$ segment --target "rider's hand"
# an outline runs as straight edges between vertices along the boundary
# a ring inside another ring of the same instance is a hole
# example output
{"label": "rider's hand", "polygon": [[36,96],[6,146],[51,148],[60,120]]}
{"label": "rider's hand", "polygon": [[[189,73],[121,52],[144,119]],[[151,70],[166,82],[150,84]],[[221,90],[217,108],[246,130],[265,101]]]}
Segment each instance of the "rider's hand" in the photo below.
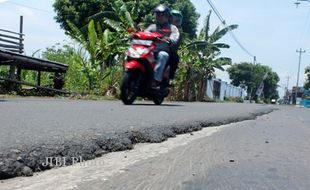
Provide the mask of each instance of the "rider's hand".
{"label": "rider's hand", "polygon": [[170,38],[168,37],[164,37],[163,39],[166,43],[170,45],[172,42]]}

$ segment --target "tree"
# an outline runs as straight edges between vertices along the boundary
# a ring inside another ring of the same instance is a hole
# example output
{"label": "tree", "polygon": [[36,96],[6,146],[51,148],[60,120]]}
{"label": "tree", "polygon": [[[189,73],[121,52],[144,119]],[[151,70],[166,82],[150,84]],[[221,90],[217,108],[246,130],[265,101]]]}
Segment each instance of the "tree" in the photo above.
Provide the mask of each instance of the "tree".
{"label": "tree", "polygon": [[[122,60],[122,57],[129,44],[130,35],[127,29],[136,27],[133,19],[137,17],[137,15],[129,11],[123,0],[117,0],[110,3],[110,11],[100,12],[88,18],[91,19],[87,25],[80,28],[75,25],[75,24],[68,21],[67,26],[71,29],[68,33],[74,41],[78,43],[78,60],[74,62],[80,66],[79,72],[83,73],[86,77],[88,82],[88,91],[98,90],[100,88],[104,88],[113,91],[112,94],[115,94],[116,84],[117,79],[109,75],[115,74],[115,76],[119,74],[121,70],[121,64],[116,64],[116,61]],[[102,81],[107,80],[107,85]],[[107,26],[104,30],[101,26]]]}
{"label": "tree", "polygon": [[79,45],[79,56],[80,54],[79,61],[76,62],[81,64],[81,72],[83,72],[86,76],[88,80],[88,90],[90,91],[94,89],[99,78],[100,78],[99,71],[100,65],[104,64],[102,60],[98,57],[100,49],[98,36],[96,31],[95,29],[95,25],[93,21],[91,21],[88,25],[87,32],[87,36],[85,37],[80,29],[76,27],[73,24],[69,23],[69,27],[70,26],[72,31],[70,35]]}
{"label": "tree", "polygon": [[[224,70],[223,65],[231,65],[231,59],[226,57],[220,57],[221,49],[225,48],[229,48],[230,46],[224,43],[218,43],[219,40],[231,30],[236,29],[238,25],[231,25],[221,29],[218,27],[210,34],[210,23],[211,11],[210,11],[206,18],[204,26],[200,32],[198,38],[189,41],[183,50],[183,57],[185,62],[190,63],[190,68],[192,71],[192,76],[195,76],[193,81],[196,81],[197,85],[197,97],[198,101],[203,101],[205,93],[206,85],[206,80],[214,76],[215,69]],[[187,72],[188,74],[191,72]],[[186,78],[189,79],[189,77]]]}
{"label": "tree", "polygon": [[[66,32],[67,33],[71,33],[71,28],[68,23],[74,24],[77,28],[81,28],[88,25],[91,16],[104,12],[109,13],[107,12],[113,11],[112,5],[114,1],[104,0],[91,0],[87,1],[79,0],[56,0],[53,6],[56,13],[55,19]],[[164,3],[175,9],[180,10],[184,16],[183,24],[182,26],[183,32],[188,33],[188,36],[192,38],[195,37],[197,28],[197,22],[199,15],[190,0],[156,0],[152,1],[142,0],[124,0],[125,4],[128,8],[129,12],[133,13],[134,11],[137,13],[137,17],[133,18],[136,25],[143,24],[147,26],[153,21],[152,11],[154,7],[161,3]],[[103,31],[109,26],[103,23],[103,21],[101,21]]]}
{"label": "tree", "polygon": [[60,24],[61,28],[65,30],[66,33],[70,33],[72,28],[71,28],[69,22],[78,28],[81,28],[89,23],[88,17],[97,13],[102,10],[110,10],[108,0],[86,0],[88,1],[82,0],[56,0],[53,5],[54,9],[56,13],[55,20]]}
{"label": "tree", "polygon": [[278,75],[276,74],[278,73],[273,72],[271,68],[267,66],[259,64],[253,65],[255,64],[245,62],[241,62],[243,63],[233,65],[229,68],[227,70],[232,81],[231,82],[233,85],[242,87],[243,88],[247,89],[247,93],[253,97],[255,96],[255,93],[265,74],[266,74],[267,72],[268,76],[264,81],[263,97],[265,101],[269,101],[271,99],[278,99],[279,97],[277,90],[278,85],[277,84],[280,80]]}
{"label": "tree", "polygon": [[306,90],[307,88],[307,90],[310,89],[310,66],[309,66],[305,68],[305,74],[307,75],[307,79],[304,86]]}
{"label": "tree", "polygon": [[[97,21],[91,20],[88,25],[87,30],[80,29],[73,24],[69,22],[69,26],[71,29],[70,36],[82,46],[88,53],[89,60],[88,62],[81,59],[84,68],[82,71],[87,75],[89,82],[89,89],[92,90],[95,86],[97,82],[94,81],[103,80],[109,75],[110,75],[113,69],[108,69],[108,72],[105,72],[106,68],[113,66],[113,62],[116,56],[120,57],[127,48],[130,35],[127,30],[129,28],[134,28],[133,16],[135,16],[128,11],[126,4],[124,4],[123,0],[116,0],[111,3],[111,11],[104,12],[93,15],[92,18]],[[98,20],[98,18],[102,18],[103,23],[110,27],[103,30],[101,24]],[[109,31],[111,27],[114,32]],[[99,67],[101,71],[98,76]],[[85,30],[88,33],[85,36]]]}

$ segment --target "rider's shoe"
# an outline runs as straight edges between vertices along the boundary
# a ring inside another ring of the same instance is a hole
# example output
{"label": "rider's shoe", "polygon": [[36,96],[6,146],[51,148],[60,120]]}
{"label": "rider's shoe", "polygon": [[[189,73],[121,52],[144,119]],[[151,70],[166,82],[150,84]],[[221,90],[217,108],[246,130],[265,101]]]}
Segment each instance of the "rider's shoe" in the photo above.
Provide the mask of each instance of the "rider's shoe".
{"label": "rider's shoe", "polygon": [[173,87],[174,85],[173,80],[169,80],[168,87]]}
{"label": "rider's shoe", "polygon": [[160,89],[160,85],[159,87],[160,82],[156,80],[153,80],[151,84],[151,89],[158,90]]}

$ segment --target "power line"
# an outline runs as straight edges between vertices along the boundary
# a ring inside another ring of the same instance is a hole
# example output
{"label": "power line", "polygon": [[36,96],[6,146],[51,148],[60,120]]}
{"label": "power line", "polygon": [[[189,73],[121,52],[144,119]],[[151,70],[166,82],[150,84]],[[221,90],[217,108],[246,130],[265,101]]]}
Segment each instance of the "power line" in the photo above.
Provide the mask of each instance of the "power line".
{"label": "power line", "polygon": [[[229,32],[234,41],[236,42],[239,47],[251,57],[254,58],[254,62],[256,62],[256,56],[255,56],[246,49],[237,38],[234,34],[230,28],[229,31]],[[211,0],[207,0],[208,3],[212,9],[215,13],[219,20],[220,20],[224,27],[227,27],[227,25],[224,18],[221,15],[214,5]]]}
{"label": "power line", "polygon": [[225,21],[221,15],[218,11],[213,3],[209,0],[207,0],[207,1],[217,16],[221,22],[221,23],[225,25]]}
{"label": "power line", "polygon": [[305,25],[300,35],[299,43],[299,47],[300,46],[303,44],[305,35],[308,31],[309,29],[309,25],[310,13],[310,9],[307,14],[306,21],[305,20]]}
{"label": "power line", "polygon": [[11,4],[19,6],[24,7],[35,10],[48,13],[53,13],[53,12],[46,10],[30,6],[23,4],[10,1],[6,1],[2,3],[6,3]]}
{"label": "power line", "polygon": [[255,59],[255,63],[256,61],[256,56],[255,56],[248,51],[241,43],[230,29],[229,32],[230,34],[234,40],[239,46],[243,51],[244,51],[250,56]]}

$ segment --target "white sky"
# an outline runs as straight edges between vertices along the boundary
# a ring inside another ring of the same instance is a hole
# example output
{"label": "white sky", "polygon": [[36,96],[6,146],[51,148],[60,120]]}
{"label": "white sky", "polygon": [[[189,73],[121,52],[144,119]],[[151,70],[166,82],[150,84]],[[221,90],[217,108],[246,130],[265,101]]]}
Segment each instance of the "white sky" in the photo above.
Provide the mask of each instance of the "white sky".
{"label": "white sky", "polygon": [[[270,66],[273,70],[277,72],[281,79],[279,83],[283,88],[279,88],[280,95],[283,95],[284,88],[287,82],[286,77],[290,75],[289,88],[296,84],[298,65],[298,55],[295,50],[301,48],[307,51],[302,56],[301,72],[299,85],[305,81],[304,68],[310,64],[310,2],[302,2],[298,9],[294,4],[295,0],[242,0],[226,1],[212,0],[216,7],[228,24],[239,24],[239,28],[233,32],[246,49],[256,56],[258,63]],[[68,39],[53,18],[55,14],[52,7],[54,0],[0,0],[0,28],[16,31],[19,31],[19,15],[24,15],[24,32],[26,35],[25,46],[27,55],[32,55],[32,53],[39,49],[43,49],[54,44]],[[223,51],[223,56],[227,56],[232,58],[234,63],[238,63],[243,61],[250,62],[254,60],[249,56],[227,35],[221,41],[231,45],[230,49]],[[210,8],[206,0],[191,0],[201,15],[199,21],[200,26]],[[211,20],[212,29],[221,24],[213,12]],[[227,73],[217,72],[219,78],[229,81]],[[22,4],[27,6],[20,6],[16,4]],[[28,7],[34,7],[34,10]]]}

